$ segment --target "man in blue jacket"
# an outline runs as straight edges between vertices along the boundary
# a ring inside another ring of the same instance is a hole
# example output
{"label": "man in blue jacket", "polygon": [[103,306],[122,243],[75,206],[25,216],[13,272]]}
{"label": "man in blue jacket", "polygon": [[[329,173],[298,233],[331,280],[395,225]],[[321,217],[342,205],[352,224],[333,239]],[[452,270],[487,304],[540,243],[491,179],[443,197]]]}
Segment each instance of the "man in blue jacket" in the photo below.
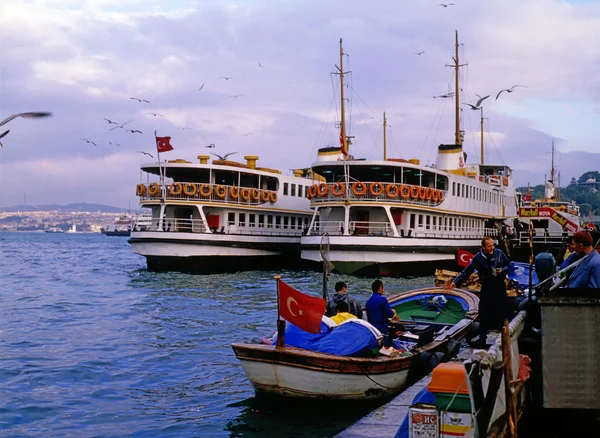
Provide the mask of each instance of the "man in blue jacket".
{"label": "man in blue jacket", "polygon": [[574,249],[580,256],[586,258],[574,270],[568,279],[568,288],[600,288],[600,254],[594,250],[592,237],[590,233],[586,231],[579,231],[573,235]]}
{"label": "man in blue jacket", "polygon": [[495,247],[494,241],[491,237],[487,236],[481,240],[481,250],[472,259],[468,266],[450,284],[448,288],[452,289],[466,280],[477,269],[481,286],[479,308],[479,346],[485,349],[487,334],[491,329],[502,329],[504,319],[510,319],[510,314],[508,298],[506,290],[505,279],[510,269],[510,262],[504,253]]}
{"label": "man in blue jacket", "polygon": [[389,348],[392,344],[392,339],[388,336],[389,326],[389,319],[396,316],[396,311],[390,307],[388,300],[383,296],[384,290],[383,282],[380,280],[375,280],[372,284],[372,296],[367,301],[365,306],[366,308],[368,322],[377,328],[384,336],[384,346]]}

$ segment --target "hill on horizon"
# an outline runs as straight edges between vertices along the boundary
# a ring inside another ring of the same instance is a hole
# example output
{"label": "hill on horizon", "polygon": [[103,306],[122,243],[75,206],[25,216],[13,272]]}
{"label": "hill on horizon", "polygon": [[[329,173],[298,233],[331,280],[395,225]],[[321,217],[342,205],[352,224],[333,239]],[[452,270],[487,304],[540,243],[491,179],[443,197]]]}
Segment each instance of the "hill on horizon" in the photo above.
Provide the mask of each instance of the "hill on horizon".
{"label": "hill on horizon", "polygon": [[75,212],[73,211],[96,213],[96,212],[107,213],[124,213],[128,211],[128,209],[111,206],[99,204],[77,203],[72,203],[65,205],[50,204],[48,205],[24,205],[24,204],[7,207],[0,207],[0,212],[8,213],[9,212],[37,212],[42,211]]}

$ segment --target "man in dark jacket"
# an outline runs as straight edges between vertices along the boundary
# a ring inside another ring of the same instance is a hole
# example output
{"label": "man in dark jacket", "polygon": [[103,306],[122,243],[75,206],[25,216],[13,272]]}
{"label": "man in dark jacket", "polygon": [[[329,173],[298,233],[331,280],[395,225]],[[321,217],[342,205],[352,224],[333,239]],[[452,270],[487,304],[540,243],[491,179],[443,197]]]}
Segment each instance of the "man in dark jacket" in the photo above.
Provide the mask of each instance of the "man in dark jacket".
{"label": "man in dark jacket", "polygon": [[363,315],[363,311],[359,303],[351,296],[347,292],[347,286],[345,282],[337,282],[335,285],[335,289],[336,293],[330,297],[327,303],[325,316],[331,317],[336,315],[337,304],[342,301],[347,302],[349,307],[349,312],[357,317],[357,318],[362,319]]}
{"label": "man in dark jacket", "polygon": [[452,289],[466,280],[477,269],[481,286],[479,308],[479,347],[485,347],[488,332],[493,329],[502,329],[504,319],[510,319],[509,305],[505,283],[505,278],[510,269],[510,262],[504,253],[495,247],[494,241],[491,237],[487,236],[481,240],[481,250],[473,258],[470,263],[454,280],[448,287]]}

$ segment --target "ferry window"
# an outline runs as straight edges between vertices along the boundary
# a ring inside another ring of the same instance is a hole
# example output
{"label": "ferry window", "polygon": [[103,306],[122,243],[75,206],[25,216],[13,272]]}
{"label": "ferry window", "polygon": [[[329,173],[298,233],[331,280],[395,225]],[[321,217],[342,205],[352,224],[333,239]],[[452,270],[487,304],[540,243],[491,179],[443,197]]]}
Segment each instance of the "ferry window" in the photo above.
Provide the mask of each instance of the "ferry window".
{"label": "ferry window", "polygon": [[419,185],[420,181],[420,173],[418,169],[407,168],[403,168],[403,172],[402,177],[403,184],[415,185]]}
{"label": "ferry window", "polygon": [[441,175],[437,175],[436,178],[436,187],[437,189],[446,191],[448,186],[448,182],[447,177],[445,177]]}
{"label": "ferry window", "polygon": [[272,215],[268,215],[267,220],[267,227],[269,228],[273,228],[273,217]]}
{"label": "ferry window", "polygon": [[284,195],[288,195],[288,189],[289,183],[284,183],[283,194]]}
{"label": "ferry window", "polygon": [[452,182],[452,195],[455,196],[456,196],[456,191],[455,186],[456,188],[456,183],[454,182]]}
{"label": "ferry window", "polygon": [[228,214],[228,225],[235,225],[235,213],[231,212],[229,213]]}
{"label": "ferry window", "polygon": [[308,228],[309,224],[309,219],[305,217],[303,223],[304,221],[304,228]]}
{"label": "ferry window", "polygon": [[296,196],[296,186],[295,184],[291,184],[291,191],[290,195],[292,196]]}
{"label": "ferry window", "polygon": [[300,184],[298,186],[298,197],[302,197],[303,195],[303,188],[304,186]]}
{"label": "ferry window", "polygon": [[432,229],[437,229],[437,216],[433,216],[432,219]]}
{"label": "ferry window", "polygon": [[244,227],[245,225],[246,217],[245,213],[240,213],[239,216],[239,225],[240,227]]}
{"label": "ferry window", "polygon": [[435,181],[435,174],[434,174],[430,172],[424,171],[423,170],[422,175],[421,185],[425,187],[434,187]]}
{"label": "ferry window", "polygon": [[[291,220],[291,224],[290,228],[292,229],[295,229],[296,227],[296,217],[291,217],[290,222]],[[300,184],[299,187],[302,187]]]}
{"label": "ferry window", "polygon": [[415,214],[411,213],[410,216],[410,228],[413,229],[415,228]]}
{"label": "ferry window", "polygon": [[423,216],[424,215],[420,214],[418,216],[418,225],[421,226],[423,225]]}
{"label": "ferry window", "polygon": [[279,229],[280,227],[281,229],[281,216],[275,216],[275,228]]}
{"label": "ferry window", "polygon": [[288,229],[289,218],[286,216],[284,217],[283,218],[283,227],[284,229]]}
{"label": "ferry window", "polygon": [[258,219],[258,227],[260,228],[264,228],[265,220],[265,215],[263,214],[259,214]]}
{"label": "ferry window", "polygon": [[430,216],[428,215],[425,216],[425,221],[426,229],[429,230],[430,228]]}
{"label": "ferry window", "polygon": [[255,214],[249,214],[249,226],[251,227],[255,227],[256,225],[256,218]]}

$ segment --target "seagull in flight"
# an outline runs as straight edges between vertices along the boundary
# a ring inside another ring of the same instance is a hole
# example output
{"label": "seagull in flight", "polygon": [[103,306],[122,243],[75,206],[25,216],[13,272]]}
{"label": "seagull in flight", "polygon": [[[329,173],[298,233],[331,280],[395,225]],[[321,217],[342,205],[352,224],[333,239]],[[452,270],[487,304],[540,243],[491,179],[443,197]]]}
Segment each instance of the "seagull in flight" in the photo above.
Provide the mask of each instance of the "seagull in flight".
{"label": "seagull in flight", "polygon": [[226,160],[227,158],[228,157],[236,153],[237,152],[233,152],[231,153],[226,154],[223,156],[221,156],[217,154],[211,153],[211,155],[213,155],[217,157],[221,160]]}
{"label": "seagull in flight", "polygon": [[155,117],[157,116],[164,117],[164,115],[157,113],[146,113]]}
{"label": "seagull in flight", "polygon": [[110,131],[120,128],[122,128],[127,124],[133,121],[133,119],[131,120],[126,122],[120,125],[116,124],[118,125],[114,127],[109,130]]}
{"label": "seagull in flight", "polygon": [[142,151],[137,151],[135,152],[150,156],[152,158],[154,158],[152,154]]}
{"label": "seagull in flight", "polygon": [[115,146],[121,147],[121,145],[117,143],[112,143],[114,142],[109,141],[109,144],[112,145],[117,145]]}
{"label": "seagull in flight", "polygon": [[434,98],[448,98],[453,97],[453,93],[448,93],[450,94],[446,94],[435,96],[432,97]]}
{"label": "seagull in flight", "polygon": [[127,130],[126,131],[126,132],[137,133],[143,134],[141,133],[143,132],[139,130],[135,130],[129,129]]}
{"label": "seagull in flight", "polygon": [[147,100],[134,97],[130,97],[131,100],[136,100],[141,103],[142,102],[149,103],[151,102]]}
{"label": "seagull in flight", "polygon": [[476,94],[477,97],[479,98],[475,105],[476,107],[480,107],[481,103],[486,99],[490,97],[490,95],[489,95],[482,97],[480,95]]}
{"label": "seagull in flight", "polygon": [[469,106],[471,110],[480,110],[480,106],[479,108],[477,105],[475,105],[468,103],[462,103],[465,105]]}
{"label": "seagull in flight", "polygon": [[180,127],[176,129],[183,130],[190,130],[193,128],[185,127]]}
{"label": "seagull in flight", "polygon": [[250,136],[255,134],[253,133],[243,133],[245,134],[241,134],[241,136]]}
{"label": "seagull in flight", "polygon": [[229,80],[233,79],[235,78],[231,77],[221,76],[223,77],[218,77],[224,79],[228,81]]}
{"label": "seagull in flight", "polygon": [[82,138],[81,140],[85,141],[89,144],[90,143],[97,147],[97,144],[94,142],[87,139]]}
{"label": "seagull in flight", "polygon": [[425,53],[425,51],[419,51],[421,52],[417,52],[413,53],[416,55],[420,55],[419,56]]}
{"label": "seagull in flight", "polygon": [[264,68],[262,64],[259,62],[258,61],[258,66],[262,68]]}
{"label": "seagull in flight", "polygon": [[449,6],[456,5],[453,3],[449,3],[447,4],[439,4],[439,6],[441,6],[445,8],[447,8]]}
{"label": "seagull in flight", "polygon": [[508,89],[504,89],[500,91],[497,95],[495,100],[497,100],[501,93],[506,91],[508,93],[512,93],[516,87],[523,87],[528,88],[527,86],[523,85],[515,85]]}
{"label": "seagull in flight", "polygon": [[[4,132],[5,133],[0,134],[0,138],[2,138],[7,135],[10,131],[11,130],[8,130]],[[0,147],[3,147],[2,143],[0,141]]]}
{"label": "seagull in flight", "polygon": [[200,88],[199,87],[199,91],[200,91],[204,90],[205,86],[205,84],[202,84]]}
{"label": "seagull in flight", "polygon": [[245,95],[241,94],[238,94],[240,95],[233,95],[228,97],[232,98],[236,98],[236,99]]}
{"label": "seagull in flight", "polygon": [[210,144],[204,147],[208,148],[214,148],[215,146],[215,144]]}
{"label": "seagull in flight", "polygon": [[110,124],[118,125],[118,123],[106,118],[103,119],[105,120]]}
{"label": "seagull in flight", "polygon": [[28,118],[38,118],[50,116],[53,114],[49,112],[28,112],[26,113],[22,113],[14,114],[8,117],[7,118],[0,122],[0,126],[2,126],[7,123],[14,119],[19,117]]}

